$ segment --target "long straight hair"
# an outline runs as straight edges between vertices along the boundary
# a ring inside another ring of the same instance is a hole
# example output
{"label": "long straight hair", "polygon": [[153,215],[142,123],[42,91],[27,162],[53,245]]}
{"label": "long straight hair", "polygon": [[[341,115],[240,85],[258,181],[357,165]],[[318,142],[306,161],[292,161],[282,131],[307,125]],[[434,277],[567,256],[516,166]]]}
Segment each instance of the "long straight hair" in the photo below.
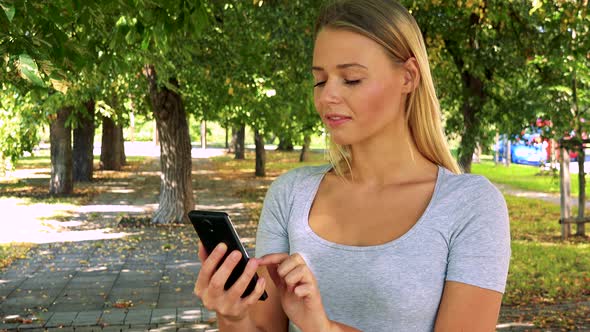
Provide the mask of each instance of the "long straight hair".
{"label": "long straight hair", "polygon": [[[413,92],[408,95],[405,112],[405,120],[417,148],[424,157],[436,164],[444,167],[457,174],[462,173],[451,153],[443,131],[439,101],[436,95],[432,78],[425,45],[421,32],[414,18],[401,4],[394,0],[336,0],[323,7],[316,22],[315,31],[316,37],[322,28],[342,29],[357,33],[369,38],[381,45],[386,51],[394,63],[404,63],[413,56],[417,61],[420,74],[419,84]],[[337,145],[329,138],[328,157],[338,175],[344,176],[346,168],[351,172],[351,149],[349,145]]]}

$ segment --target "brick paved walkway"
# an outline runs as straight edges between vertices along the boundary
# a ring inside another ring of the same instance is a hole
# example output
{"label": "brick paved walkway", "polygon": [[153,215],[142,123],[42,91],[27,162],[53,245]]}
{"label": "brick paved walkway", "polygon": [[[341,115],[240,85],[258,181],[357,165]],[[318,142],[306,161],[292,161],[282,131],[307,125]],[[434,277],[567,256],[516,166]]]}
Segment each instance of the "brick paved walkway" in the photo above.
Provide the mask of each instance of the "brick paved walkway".
{"label": "brick paved walkway", "polygon": [[[141,227],[116,227],[122,215],[148,216],[157,206],[159,184],[158,163],[155,159],[147,165],[148,170],[134,171],[128,179],[119,178],[97,183],[108,187],[106,192],[95,197],[90,204],[79,208],[74,219],[80,221],[79,226],[64,228],[62,232],[71,232],[67,238],[74,238],[77,233],[86,235],[95,229],[108,233],[110,238],[91,241],[65,242],[42,244],[30,251],[26,259],[16,261],[0,275],[0,330],[15,330],[38,331],[48,330],[73,331],[216,331],[215,315],[205,309],[192,291],[200,265],[197,255],[197,245],[195,233],[191,226]],[[197,209],[222,209],[230,212],[238,223],[246,215],[243,204],[235,197],[217,197],[208,188],[216,186],[207,175],[207,161],[196,161],[193,176],[198,202]],[[252,242],[253,238],[244,238],[244,242]]]}

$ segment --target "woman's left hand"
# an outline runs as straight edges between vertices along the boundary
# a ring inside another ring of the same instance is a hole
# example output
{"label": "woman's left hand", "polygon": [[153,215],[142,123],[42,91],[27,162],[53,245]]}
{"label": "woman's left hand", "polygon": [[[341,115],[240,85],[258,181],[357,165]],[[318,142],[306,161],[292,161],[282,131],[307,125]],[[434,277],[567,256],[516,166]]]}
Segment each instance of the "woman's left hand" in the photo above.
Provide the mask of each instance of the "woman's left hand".
{"label": "woman's left hand", "polygon": [[284,312],[294,324],[304,332],[309,331],[329,331],[331,323],[326,314],[322,303],[317,281],[302,256],[296,253],[292,255],[285,253],[279,253],[277,254],[270,254],[262,257],[259,262],[260,266],[266,266],[270,276],[279,291]]}

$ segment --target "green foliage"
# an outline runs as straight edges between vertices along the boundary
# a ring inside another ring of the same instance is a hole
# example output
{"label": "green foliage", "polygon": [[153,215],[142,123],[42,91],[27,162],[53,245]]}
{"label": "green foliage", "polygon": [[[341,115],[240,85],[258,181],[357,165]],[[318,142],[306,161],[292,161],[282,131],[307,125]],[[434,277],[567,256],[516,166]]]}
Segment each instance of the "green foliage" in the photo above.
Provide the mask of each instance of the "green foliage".
{"label": "green foliage", "polygon": [[588,14],[588,4],[583,1],[559,1],[537,0],[530,12],[532,20],[539,31],[540,38],[535,41],[535,53],[530,56],[528,64],[537,74],[542,93],[537,94],[540,101],[545,104],[544,115],[553,122],[553,136],[559,138],[575,129],[577,133],[589,129],[586,119],[589,117],[590,103],[590,57],[588,53],[590,46],[590,18]]}
{"label": "green foliage", "polygon": [[25,152],[32,152],[34,148],[39,142],[39,137],[37,133],[38,126],[41,121],[40,116],[36,109],[37,105],[30,92],[23,96],[20,91],[11,86],[0,85],[0,173],[13,168],[17,159]]}
{"label": "green foliage", "polygon": [[203,51],[195,62],[204,64],[198,74],[199,79],[191,87],[189,104],[203,118],[233,125],[245,123],[264,132],[288,133],[295,138],[296,143],[302,141],[303,133],[317,131],[319,122],[310,102],[312,90],[310,73],[312,41],[311,31],[318,4],[312,1],[283,1],[259,2],[229,1],[220,6],[212,6],[215,23],[205,30],[199,42]]}
{"label": "green foliage", "polygon": [[[244,123],[263,132],[292,138],[295,144],[301,143],[304,135],[320,132],[322,127],[313,107],[310,69],[313,44],[313,23],[321,2],[312,0],[258,1],[111,0],[95,2],[67,1],[0,0],[0,82],[30,96],[39,114],[34,120],[44,124],[58,108],[69,106],[75,109],[69,123],[75,127],[78,119],[86,113],[80,102],[96,100],[98,114],[113,117],[122,125],[130,122],[129,112],[146,115],[150,112],[146,81],[142,71],[145,65],[152,64],[157,69],[159,85],[175,89],[168,79],[176,78],[188,112],[198,120],[215,121],[229,127]],[[489,143],[497,130],[515,134],[539,116],[554,122],[553,136],[561,136],[565,131],[586,129],[590,99],[589,19],[585,2],[544,0],[528,2],[468,0],[409,0],[404,2],[416,18],[424,34],[443,111],[447,134],[462,137],[466,145],[459,150],[464,155],[473,142]],[[465,124],[465,106],[476,111],[474,123]],[[29,114],[19,108],[27,102],[18,102],[13,112]],[[18,153],[19,149],[5,150],[4,155]],[[475,83],[481,83],[482,89],[477,91]]]}
{"label": "green foliage", "polygon": [[467,0],[425,0],[423,1],[405,1],[418,23],[424,35],[432,67],[436,87],[441,100],[447,134],[460,136],[459,158],[463,161],[470,158],[477,141],[486,145],[492,141],[496,130],[509,133],[520,131],[522,125],[534,120],[537,104],[527,103],[522,94],[532,85],[526,65],[526,53],[531,50],[523,41],[538,37],[534,27],[530,26],[527,19],[530,2]]}
{"label": "green foliage", "polygon": [[[445,117],[447,133],[462,136],[460,155],[469,156],[476,141],[487,144],[492,141],[495,131],[511,134],[517,133],[539,117],[552,120],[554,129],[546,134],[551,137],[562,137],[564,132],[587,130],[585,122],[580,120],[588,116],[588,81],[590,62],[587,51],[590,47],[588,7],[584,1],[568,1],[538,0],[529,2],[468,0],[426,0],[422,1],[406,1],[424,33]],[[471,120],[466,114],[474,114]]]}

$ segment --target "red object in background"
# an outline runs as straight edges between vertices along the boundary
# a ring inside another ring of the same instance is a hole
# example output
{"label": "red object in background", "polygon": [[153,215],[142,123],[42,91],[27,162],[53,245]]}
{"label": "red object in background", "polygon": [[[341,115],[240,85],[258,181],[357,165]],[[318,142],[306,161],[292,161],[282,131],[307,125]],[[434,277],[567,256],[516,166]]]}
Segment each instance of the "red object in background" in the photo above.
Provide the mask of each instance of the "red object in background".
{"label": "red object in background", "polygon": [[[574,160],[575,158],[577,161],[578,152],[570,150],[569,153],[570,161]],[[556,157],[557,160],[559,160],[560,156],[560,151],[559,146],[557,143]],[[566,134],[564,137],[564,138],[571,139],[571,136],[570,136]],[[549,141],[549,146],[551,146],[551,141]],[[548,149],[548,153],[550,153],[551,150]]]}

